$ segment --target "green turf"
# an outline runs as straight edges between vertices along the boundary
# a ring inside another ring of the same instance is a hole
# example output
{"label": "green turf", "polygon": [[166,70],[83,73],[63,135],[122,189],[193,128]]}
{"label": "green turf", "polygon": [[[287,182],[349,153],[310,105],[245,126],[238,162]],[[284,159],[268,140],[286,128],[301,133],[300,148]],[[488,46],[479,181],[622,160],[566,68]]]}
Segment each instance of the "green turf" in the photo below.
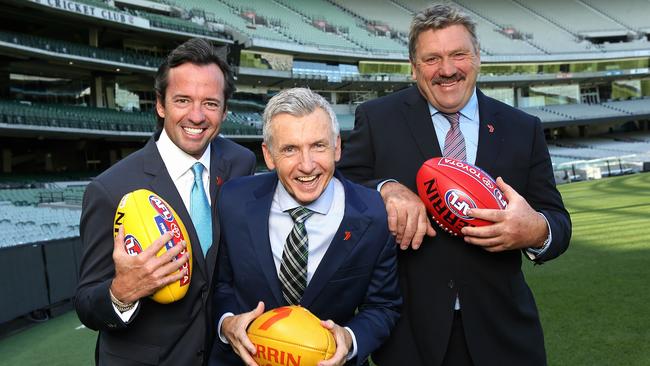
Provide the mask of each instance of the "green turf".
{"label": "green turf", "polygon": [[[528,281],[536,297],[545,333],[549,365],[587,366],[632,365],[650,365],[650,292],[648,288],[650,277],[650,173],[646,173],[559,186],[573,221],[573,237],[569,250],[560,258],[538,267],[528,263],[524,266]],[[0,341],[0,366],[9,365],[29,366],[34,365],[91,365],[96,333],[86,329],[75,329],[81,324],[73,311]]]}
{"label": "green turf", "polygon": [[568,251],[558,259],[540,266],[526,265],[525,270],[529,284],[535,294],[544,328],[549,365],[650,365],[650,315],[649,311],[650,295],[648,288],[650,277],[650,174],[646,173],[589,182],[575,183],[559,187],[573,222],[573,237]]}
{"label": "green turf", "polygon": [[46,322],[35,325],[17,334],[0,341],[0,366],[87,366],[94,365],[94,348],[97,333],[84,327],[79,328],[81,324],[73,310],[63,315],[51,319]]}

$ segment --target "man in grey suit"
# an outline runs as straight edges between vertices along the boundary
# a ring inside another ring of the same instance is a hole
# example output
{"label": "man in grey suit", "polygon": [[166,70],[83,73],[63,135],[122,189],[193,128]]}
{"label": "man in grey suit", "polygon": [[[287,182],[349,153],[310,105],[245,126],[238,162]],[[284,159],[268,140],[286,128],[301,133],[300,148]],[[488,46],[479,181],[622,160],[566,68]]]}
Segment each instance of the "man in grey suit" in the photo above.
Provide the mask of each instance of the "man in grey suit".
{"label": "man in grey suit", "polygon": [[[220,233],[217,217],[215,199],[222,183],[230,178],[253,174],[256,160],[252,152],[218,135],[221,123],[227,115],[227,102],[234,90],[233,78],[229,67],[220,57],[210,43],[201,39],[191,39],[173,50],[159,69],[155,81],[158,130],[144,147],[110,168],[90,183],[84,196],[80,228],[84,249],[75,304],[80,319],[87,327],[99,331],[95,354],[97,365],[204,365],[214,336],[211,289]],[[160,288],[177,280],[186,273],[178,270],[188,261],[188,256],[172,261],[185,247],[179,244],[159,257],[155,254],[171,237],[168,232],[137,256],[130,256],[125,252],[123,229],[114,240],[112,222],[119,201],[124,194],[142,188],[153,191],[169,203],[186,226],[193,255],[191,282],[187,294],[180,300],[163,306],[148,297]]]}

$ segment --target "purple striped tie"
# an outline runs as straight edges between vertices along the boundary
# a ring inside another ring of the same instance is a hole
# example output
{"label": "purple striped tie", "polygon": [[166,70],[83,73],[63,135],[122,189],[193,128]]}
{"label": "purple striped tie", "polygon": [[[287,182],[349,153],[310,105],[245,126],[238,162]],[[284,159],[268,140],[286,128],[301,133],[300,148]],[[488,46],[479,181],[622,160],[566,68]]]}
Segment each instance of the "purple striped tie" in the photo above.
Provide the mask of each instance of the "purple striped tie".
{"label": "purple striped tie", "polygon": [[465,141],[459,126],[460,112],[449,114],[438,112],[448,120],[451,126],[445,138],[445,142],[443,152],[443,156],[460,160],[466,160],[466,150]]}

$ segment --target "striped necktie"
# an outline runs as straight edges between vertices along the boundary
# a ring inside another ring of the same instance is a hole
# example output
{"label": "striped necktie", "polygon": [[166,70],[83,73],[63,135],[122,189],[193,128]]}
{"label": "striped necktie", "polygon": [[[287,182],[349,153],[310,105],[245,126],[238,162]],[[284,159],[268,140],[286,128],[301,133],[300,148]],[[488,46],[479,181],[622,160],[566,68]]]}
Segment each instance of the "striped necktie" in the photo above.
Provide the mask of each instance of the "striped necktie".
{"label": "striped necktie", "polygon": [[451,126],[445,138],[445,142],[443,152],[443,156],[460,160],[466,160],[466,150],[465,141],[459,126],[460,112],[449,114],[440,112],[449,122]]}
{"label": "striped necktie", "polygon": [[282,290],[285,300],[291,305],[295,305],[299,304],[307,284],[308,238],[304,223],[314,212],[302,206],[300,206],[288,211],[294,222],[293,228],[287,237],[283,251],[279,274],[279,278],[282,284]]}
{"label": "striped necktie", "polygon": [[205,255],[212,244],[212,223],[210,206],[208,202],[202,179],[203,166],[199,161],[192,166],[192,170],[194,174],[194,184],[191,191],[190,200],[190,215],[194,226],[196,230],[203,253]]}

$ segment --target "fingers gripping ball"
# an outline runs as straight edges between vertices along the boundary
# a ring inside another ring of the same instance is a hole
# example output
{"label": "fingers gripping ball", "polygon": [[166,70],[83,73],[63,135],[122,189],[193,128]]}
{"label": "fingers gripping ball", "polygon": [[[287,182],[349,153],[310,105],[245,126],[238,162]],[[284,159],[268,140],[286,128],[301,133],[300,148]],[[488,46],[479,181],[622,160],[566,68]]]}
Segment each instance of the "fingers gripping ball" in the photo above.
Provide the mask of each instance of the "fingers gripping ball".
{"label": "fingers gripping ball", "polygon": [[466,226],[481,226],[490,225],[491,222],[475,218],[467,215],[470,208],[506,209],[507,201],[493,178],[479,168],[463,161],[444,157],[428,159],[417,172],[416,183],[419,195],[427,209],[439,226],[452,235],[461,235],[461,229]]}
{"label": "fingers gripping ball", "polygon": [[320,320],[305,308],[298,306],[285,306],[265,312],[251,323],[248,329],[248,337],[256,348],[255,360],[259,366],[315,366],[320,361],[331,358],[336,350],[335,340],[331,332],[320,324]]}
{"label": "fingers gripping ball", "polygon": [[143,251],[163,234],[169,231],[173,233],[172,239],[164,245],[156,255],[160,256],[175,245],[179,245],[180,241],[185,240],[188,246],[174,260],[181,259],[187,250],[189,254],[189,260],[180,270],[187,269],[188,275],[184,276],[178,281],[165,286],[152,295],[153,300],[159,303],[166,304],[176,301],[184,297],[189,287],[192,271],[192,252],[188,234],[184,225],[176,213],[170,205],[157,195],[149,190],[139,189],[123,196],[117,208],[114,220],[114,236],[118,235],[119,225],[124,225],[125,241],[125,251],[131,255],[137,255]]}

